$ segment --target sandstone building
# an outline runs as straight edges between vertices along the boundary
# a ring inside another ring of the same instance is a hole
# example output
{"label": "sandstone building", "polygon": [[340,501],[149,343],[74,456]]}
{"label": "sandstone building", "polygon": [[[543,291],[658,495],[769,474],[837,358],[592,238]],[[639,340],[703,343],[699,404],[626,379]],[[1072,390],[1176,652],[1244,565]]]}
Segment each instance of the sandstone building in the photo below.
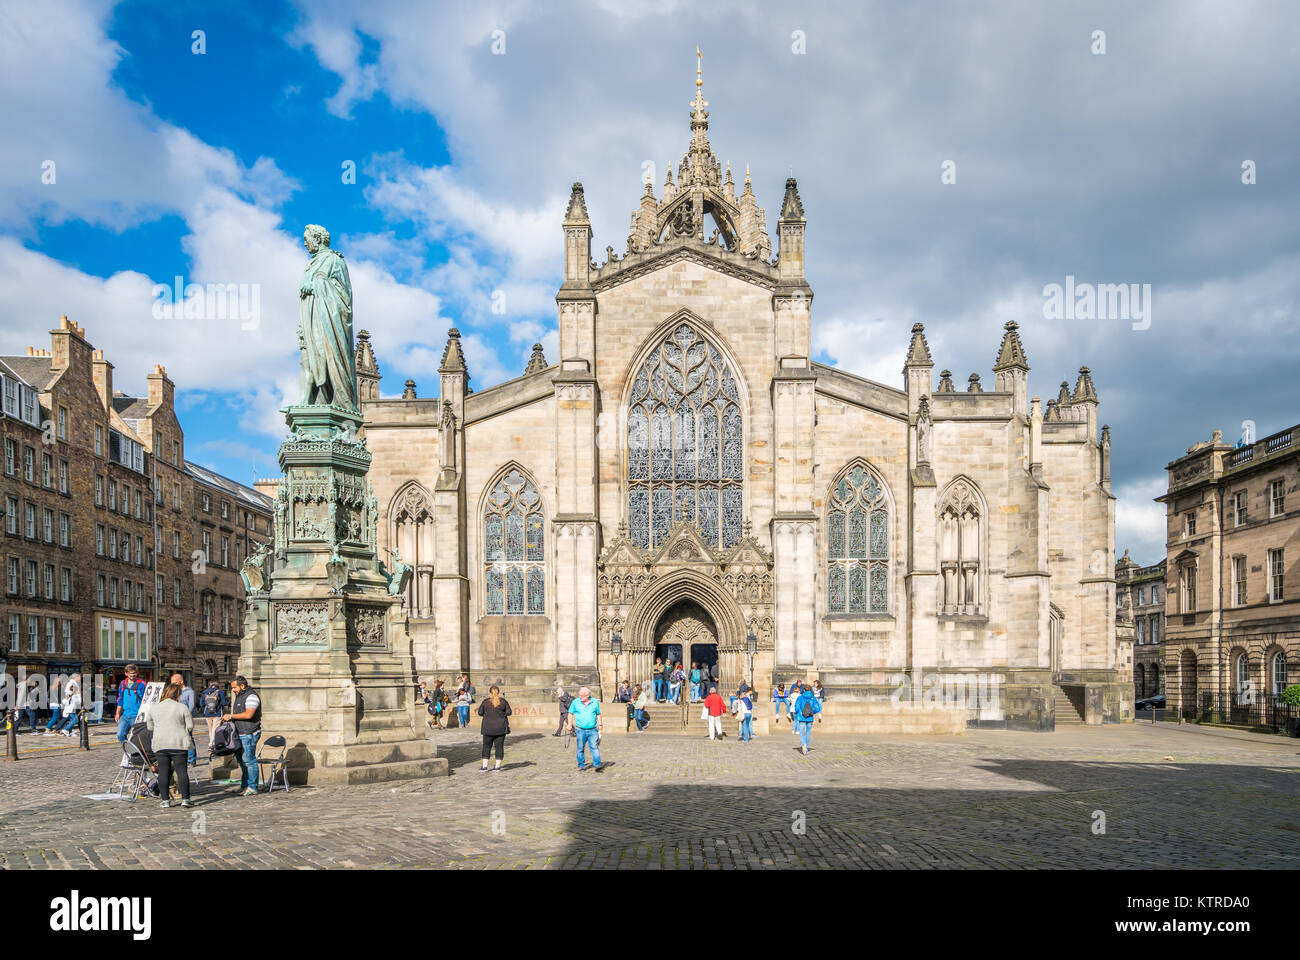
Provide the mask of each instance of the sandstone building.
{"label": "sandstone building", "polygon": [[1132,622],[1134,635],[1133,658],[1133,677],[1135,698],[1141,699],[1165,692],[1164,653],[1164,638],[1166,561],[1162,559],[1154,565],[1142,567],[1131,561],[1127,549],[1115,566],[1117,589],[1117,616]]}
{"label": "sandstone building", "polygon": [[1210,440],[1192,445],[1185,455],[1168,464],[1169,487],[1158,500],[1167,506],[1167,539],[1165,671],[1169,703],[1190,718],[1212,713],[1223,720],[1269,724],[1283,688],[1300,680],[1300,575],[1295,568],[1300,557],[1300,425],[1239,448],[1224,443],[1217,429]]}
{"label": "sandstone building", "polygon": [[438,397],[381,398],[375,344],[359,335],[357,366],[372,480],[381,508],[380,542],[414,569],[406,606],[421,675],[473,671],[480,687],[499,679],[515,697],[579,679],[611,694],[614,675],[646,681],[656,656],[719,663],[725,684],[749,675],[748,638],[756,640],[755,680],[818,677],[839,698],[886,698],[909,676],[916,685],[931,673],[996,675],[1001,704],[981,717],[1023,728],[1051,729],[1058,689],[1093,723],[1131,716],[1132,689],[1117,664],[1109,431],[1098,423],[1098,394],[1087,367],[1044,408],[1029,390],[1027,354],[1015,322],[991,349],[993,381],[986,387],[974,373],[960,391],[946,369],[938,376],[921,324],[914,325],[899,384],[876,383],[812,360],[813,265],[804,261],[805,213],[795,179],[787,180],[772,237],[747,175],[739,185],[713,154],[698,77],[687,151],[658,194],[647,182],[632,217],[625,253],[596,264],[583,187],[575,183],[562,224],[564,280],[557,294],[560,357],[549,364],[538,346],[520,378],[474,391],[457,330],[450,331],[442,357]]}
{"label": "sandstone building", "polygon": [[[5,525],[0,547],[5,573],[0,651],[7,673],[54,675],[75,671],[105,675],[110,686],[127,663],[137,663],[147,678],[178,670],[192,683],[232,670],[242,629],[243,591],[236,572],[251,543],[269,537],[271,500],[184,460],[184,435],[174,409],[174,386],[161,365],[153,368],[145,397],[130,397],[114,389],[113,365],[87,341],[84,328],[62,317],[48,349],[29,347],[26,356],[0,357],[0,433],[5,455],[0,490]],[[203,547],[203,530],[211,530],[210,563],[196,565],[194,551]],[[203,618],[205,596],[214,617]],[[206,494],[215,513],[201,509]]]}

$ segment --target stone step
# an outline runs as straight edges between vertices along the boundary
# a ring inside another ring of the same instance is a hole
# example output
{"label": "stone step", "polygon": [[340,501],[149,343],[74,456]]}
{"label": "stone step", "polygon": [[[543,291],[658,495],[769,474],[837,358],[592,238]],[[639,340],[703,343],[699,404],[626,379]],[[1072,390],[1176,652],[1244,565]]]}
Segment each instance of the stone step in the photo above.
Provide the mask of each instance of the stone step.
{"label": "stone step", "polygon": [[1084,718],[1080,716],[1069,696],[1058,686],[1055,691],[1054,703],[1055,717],[1055,724],[1084,724]]}

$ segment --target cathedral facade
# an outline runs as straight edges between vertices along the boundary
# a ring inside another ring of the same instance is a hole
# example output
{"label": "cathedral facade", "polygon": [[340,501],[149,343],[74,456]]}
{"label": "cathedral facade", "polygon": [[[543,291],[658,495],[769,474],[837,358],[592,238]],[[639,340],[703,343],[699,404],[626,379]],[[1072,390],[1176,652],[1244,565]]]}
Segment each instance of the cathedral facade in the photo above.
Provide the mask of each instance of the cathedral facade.
{"label": "cathedral facade", "polygon": [[374,345],[361,333],[356,368],[372,479],[381,510],[379,541],[413,569],[405,606],[421,677],[471,671],[479,688],[499,680],[512,698],[545,697],[556,682],[586,682],[610,697],[615,676],[646,682],[656,656],[718,663],[724,684],[818,677],[834,697],[848,700],[919,696],[935,676],[993,676],[998,702],[978,715],[1014,727],[1049,729],[1062,691],[1091,722],[1120,719],[1133,690],[1118,671],[1108,429],[1098,427],[1098,395],[1087,367],[1044,408],[1029,392],[1027,357],[1015,323],[1007,323],[987,390],[975,375],[958,391],[946,369],[937,378],[921,324],[914,325],[900,384],[879,384],[811,359],[811,289],[804,258],[805,215],[795,179],[787,180],[773,241],[747,175],[739,186],[713,155],[698,77],[689,148],[659,194],[646,183],[623,254],[592,260],[592,232],[581,184],[574,184],[562,225],[564,280],[557,294],[560,356],[548,364],[539,347],[518,379],[473,391],[457,331],[450,331],[440,367],[439,397],[381,399]]}

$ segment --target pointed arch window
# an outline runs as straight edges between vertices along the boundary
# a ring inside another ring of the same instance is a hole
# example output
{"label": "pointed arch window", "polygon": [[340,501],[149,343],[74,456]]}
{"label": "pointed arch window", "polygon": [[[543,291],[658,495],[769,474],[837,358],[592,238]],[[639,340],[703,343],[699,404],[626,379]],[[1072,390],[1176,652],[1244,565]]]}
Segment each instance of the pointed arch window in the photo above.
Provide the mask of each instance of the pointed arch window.
{"label": "pointed arch window", "polygon": [[983,575],[982,563],[986,519],[981,497],[972,484],[960,478],[950,486],[941,503],[939,512],[940,568],[942,579],[941,613],[945,615],[982,615]]}
{"label": "pointed arch window", "polygon": [[663,541],[674,524],[687,520],[695,523],[705,539],[715,546],[732,547],[739,541],[743,523],[743,419],[738,382],[720,352],[684,322],[655,347],[634,377],[628,412],[628,452],[627,465],[629,533],[635,544],[646,549]]}
{"label": "pointed arch window", "polygon": [[545,615],[545,530],[541,499],[533,484],[519,470],[511,469],[493,487],[484,508],[483,526],[484,542],[484,583],[485,611],[487,615]]}
{"label": "pointed arch window", "polygon": [[828,534],[827,609],[830,614],[889,614],[889,589],[890,509],[883,485],[875,474],[861,465],[855,465],[840,478],[832,489],[828,504],[827,525]]}

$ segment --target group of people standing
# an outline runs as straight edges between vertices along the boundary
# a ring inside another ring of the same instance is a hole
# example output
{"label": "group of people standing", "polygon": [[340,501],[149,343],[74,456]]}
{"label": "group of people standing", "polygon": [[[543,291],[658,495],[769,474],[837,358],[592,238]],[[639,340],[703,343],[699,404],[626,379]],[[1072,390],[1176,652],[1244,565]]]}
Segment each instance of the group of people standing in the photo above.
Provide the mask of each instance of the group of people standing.
{"label": "group of people standing", "polygon": [[447,729],[452,710],[456,712],[459,727],[463,728],[468,725],[471,707],[476,700],[476,691],[468,673],[457,675],[454,691],[449,691],[442,679],[435,679],[433,687],[429,687],[426,681],[420,681],[418,695],[426,707],[427,716],[426,723],[430,729]]}
{"label": "group of people standing", "polygon": [[719,665],[692,661],[689,672],[685,668],[683,662],[656,657],[652,672],[653,695],[656,702],[679,704],[683,685],[689,683],[689,703],[702,702],[705,698],[707,689],[720,681]]}

